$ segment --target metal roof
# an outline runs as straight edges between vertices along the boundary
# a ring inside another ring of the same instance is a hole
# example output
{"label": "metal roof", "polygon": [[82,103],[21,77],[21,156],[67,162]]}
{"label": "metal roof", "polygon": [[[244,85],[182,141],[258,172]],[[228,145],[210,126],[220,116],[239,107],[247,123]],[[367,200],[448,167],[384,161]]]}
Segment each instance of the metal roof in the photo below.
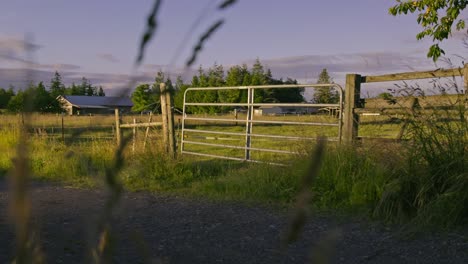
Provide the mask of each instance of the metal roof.
{"label": "metal roof", "polygon": [[122,97],[100,96],[84,96],[68,95],[67,95],[61,97],[73,105],[77,107],[86,108],[93,108],[116,107],[132,107],[133,104],[130,98],[126,97]]}

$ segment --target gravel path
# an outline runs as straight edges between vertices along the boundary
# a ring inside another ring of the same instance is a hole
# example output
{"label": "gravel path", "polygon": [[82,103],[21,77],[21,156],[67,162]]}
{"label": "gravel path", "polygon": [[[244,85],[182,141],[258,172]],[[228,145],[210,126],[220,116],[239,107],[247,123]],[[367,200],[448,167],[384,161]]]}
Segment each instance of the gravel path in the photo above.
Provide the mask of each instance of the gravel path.
{"label": "gravel path", "polygon": [[[151,258],[158,263],[305,263],[317,251],[324,255],[328,248],[333,248],[331,259],[332,263],[468,263],[468,243],[466,236],[451,234],[428,234],[405,240],[394,230],[387,229],[383,226],[354,219],[345,222],[332,216],[314,216],[307,224],[299,241],[292,245],[283,252],[279,250],[280,234],[284,228],[288,217],[282,210],[230,202],[214,202],[198,199],[192,199],[143,193],[125,193],[116,215],[113,230],[115,244],[114,263],[141,263],[146,249]],[[47,184],[34,184],[32,193],[34,221],[39,228],[41,242],[49,263],[86,263],[85,254],[92,228],[105,200],[105,192],[100,190],[85,190]],[[13,249],[13,231],[7,220],[7,210],[8,196],[5,183],[0,183],[0,264],[11,261]],[[143,240],[146,246],[141,246]]]}

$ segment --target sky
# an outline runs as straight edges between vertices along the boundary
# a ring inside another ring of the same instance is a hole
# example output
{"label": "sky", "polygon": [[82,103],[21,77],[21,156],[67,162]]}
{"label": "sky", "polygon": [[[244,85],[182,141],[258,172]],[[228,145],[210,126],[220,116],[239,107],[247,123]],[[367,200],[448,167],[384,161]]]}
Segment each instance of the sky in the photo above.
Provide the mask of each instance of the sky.
{"label": "sky", "polygon": [[[413,15],[395,17],[388,14],[388,8],[396,4],[396,0],[328,0],[324,1],[302,0],[241,0],[226,10],[216,10],[221,0],[163,0],[157,18],[158,25],[154,39],[148,45],[142,65],[135,69],[135,60],[140,39],[145,27],[146,18],[155,2],[150,0],[127,1],[121,0],[85,0],[75,1],[53,0],[2,0],[0,11],[0,87],[7,87],[11,84],[20,89],[26,84],[24,68],[32,66],[34,79],[48,83],[56,70],[60,73],[67,84],[74,82],[79,83],[83,75],[94,84],[103,86],[107,94],[112,94],[129,84],[130,75],[135,77],[140,82],[152,82],[156,73],[161,69],[174,80],[178,74],[188,81],[200,64],[206,69],[215,63],[223,65],[226,70],[231,66],[245,63],[250,66],[258,58],[264,66],[271,69],[275,78],[295,78],[301,83],[314,83],[323,67],[327,69],[335,82],[343,85],[346,73],[366,75],[433,69],[448,66],[441,62],[436,65],[425,56],[432,40],[417,41],[415,36],[421,29]],[[191,70],[184,66],[199,38],[209,26],[222,17],[226,22],[206,43]],[[468,53],[468,48],[463,46],[464,32],[458,32],[441,45],[457,67],[463,62],[456,55],[463,56]],[[373,94],[384,89],[385,85],[364,87],[367,93]],[[25,41],[30,49],[34,52],[24,53]],[[465,9],[461,18],[468,19],[468,13]]]}

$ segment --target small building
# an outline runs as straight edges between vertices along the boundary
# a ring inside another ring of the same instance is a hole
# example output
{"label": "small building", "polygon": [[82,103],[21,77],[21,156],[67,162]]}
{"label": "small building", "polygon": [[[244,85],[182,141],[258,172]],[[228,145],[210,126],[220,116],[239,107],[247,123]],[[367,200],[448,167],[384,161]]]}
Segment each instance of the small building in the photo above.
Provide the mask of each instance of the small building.
{"label": "small building", "polygon": [[281,115],[300,114],[314,114],[318,112],[318,108],[317,107],[295,106],[262,106],[257,109],[254,109],[254,115],[260,116],[261,115]]}
{"label": "small building", "polygon": [[254,115],[258,116],[265,115],[278,115],[283,113],[283,111],[282,107],[276,106],[262,106],[257,109],[254,109]]}
{"label": "small building", "polygon": [[65,112],[70,115],[78,115],[101,114],[110,114],[114,112],[114,109],[118,108],[123,112],[130,112],[133,105],[133,103],[130,98],[126,97],[97,96],[87,96],[67,95],[62,96],[58,96],[57,99],[61,104],[62,107]]}

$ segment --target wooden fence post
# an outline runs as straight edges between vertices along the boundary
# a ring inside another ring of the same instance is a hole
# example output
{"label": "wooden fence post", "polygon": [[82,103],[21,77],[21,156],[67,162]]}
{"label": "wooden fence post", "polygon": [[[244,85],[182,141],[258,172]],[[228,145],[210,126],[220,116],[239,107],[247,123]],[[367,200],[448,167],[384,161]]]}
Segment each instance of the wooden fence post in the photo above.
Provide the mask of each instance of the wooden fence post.
{"label": "wooden fence post", "polygon": [[160,99],[161,103],[162,123],[163,131],[163,139],[165,147],[165,151],[175,158],[176,152],[176,141],[174,125],[173,103],[173,99],[171,95],[171,91],[168,90],[165,83],[161,83],[160,86],[161,95]]}
{"label": "wooden fence post", "polygon": [[166,88],[165,83],[160,83],[160,101],[161,109],[162,121],[162,125],[163,139],[164,149],[167,154],[168,150],[168,130],[167,123],[168,125],[167,118],[167,103],[165,94],[166,90]]}
{"label": "wooden fence post", "polygon": [[133,135],[132,150],[132,154],[136,153],[135,152],[136,144],[136,135],[137,131],[136,124],[136,118],[133,118],[133,125],[134,125],[133,129],[132,133],[133,131]]}
{"label": "wooden fence post", "polygon": [[[146,128],[144,140],[143,146],[144,150],[146,147],[146,143],[148,139],[149,134],[150,126],[146,127]],[[152,112],[150,112],[149,119],[148,118],[148,123],[151,123],[152,121]]]}
{"label": "wooden fence post", "polygon": [[116,137],[117,147],[120,147],[121,143],[121,135],[120,120],[119,109],[117,108],[115,108],[115,121]]}
{"label": "wooden fence post", "polygon": [[354,112],[354,109],[358,107],[360,99],[361,75],[355,74],[347,74],[346,76],[345,99],[343,123],[343,141],[346,143],[352,143],[357,138],[358,134],[359,119],[359,115]]}
{"label": "wooden fence post", "polygon": [[166,114],[167,112],[168,140],[169,146],[168,146],[171,157],[175,158],[177,152],[176,150],[177,146],[176,145],[176,141],[174,115],[174,102],[172,96],[172,91],[168,90],[166,90],[166,103],[167,109]]}

